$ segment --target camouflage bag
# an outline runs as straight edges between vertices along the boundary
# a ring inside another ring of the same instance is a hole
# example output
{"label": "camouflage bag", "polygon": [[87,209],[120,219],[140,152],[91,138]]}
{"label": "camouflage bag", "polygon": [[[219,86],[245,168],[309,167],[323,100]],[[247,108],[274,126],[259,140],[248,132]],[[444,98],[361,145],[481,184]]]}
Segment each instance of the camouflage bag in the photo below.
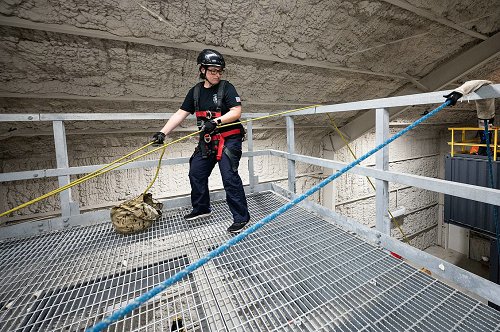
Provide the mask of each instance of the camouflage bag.
{"label": "camouflage bag", "polygon": [[142,231],[150,227],[161,215],[163,204],[152,198],[151,192],[146,194],[142,194],[130,200],[124,202],[119,205],[112,208],[110,213],[113,226],[116,232],[122,234],[130,234]]}

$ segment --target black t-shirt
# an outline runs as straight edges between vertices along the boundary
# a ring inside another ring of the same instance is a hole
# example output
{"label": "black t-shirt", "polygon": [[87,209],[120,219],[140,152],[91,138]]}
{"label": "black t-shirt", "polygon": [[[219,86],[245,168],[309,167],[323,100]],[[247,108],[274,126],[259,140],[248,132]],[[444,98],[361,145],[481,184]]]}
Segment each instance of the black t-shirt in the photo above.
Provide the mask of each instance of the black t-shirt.
{"label": "black t-shirt", "polygon": [[[202,84],[200,88],[199,105],[199,111],[210,111],[215,112],[217,108],[217,95],[219,84],[206,89]],[[234,86],[230,83],[227,80],[224,87],[224,93],[221,108],[222,115],[226,114],[232,107],[240,106],[241,104],[240,98]],[[184,102],[182,104],[181,109],[194,115],[195,110],[194,99],[194,87],[189,90],[189,91],[185,98]],[[226,131],[238,128],[243,128],[241,124],[237,124],[239,125],[225,127],[220,130],[222,131]]]}

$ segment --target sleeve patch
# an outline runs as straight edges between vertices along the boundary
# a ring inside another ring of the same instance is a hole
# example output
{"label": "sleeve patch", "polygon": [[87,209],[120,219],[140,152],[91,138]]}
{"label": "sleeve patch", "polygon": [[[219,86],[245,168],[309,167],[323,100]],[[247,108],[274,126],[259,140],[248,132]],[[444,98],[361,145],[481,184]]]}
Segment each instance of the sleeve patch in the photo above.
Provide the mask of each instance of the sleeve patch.
{"label": "sleeve patch", "polygon": [[241,102],[241,100],[239,96],[237,96],[235,97],[236,101],[237,102]]}

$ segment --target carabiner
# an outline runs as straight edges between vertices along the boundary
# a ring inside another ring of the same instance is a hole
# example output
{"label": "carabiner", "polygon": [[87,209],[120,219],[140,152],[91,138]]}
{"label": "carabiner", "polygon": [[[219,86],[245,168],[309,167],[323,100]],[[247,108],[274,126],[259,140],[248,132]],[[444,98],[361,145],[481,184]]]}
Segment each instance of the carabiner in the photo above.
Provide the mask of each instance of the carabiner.
{"label": "carabiner", "polygon": [[206,134],[205,133],[204,138],[205,143],[210,143],[212,139],[211,138],[210,134]]}

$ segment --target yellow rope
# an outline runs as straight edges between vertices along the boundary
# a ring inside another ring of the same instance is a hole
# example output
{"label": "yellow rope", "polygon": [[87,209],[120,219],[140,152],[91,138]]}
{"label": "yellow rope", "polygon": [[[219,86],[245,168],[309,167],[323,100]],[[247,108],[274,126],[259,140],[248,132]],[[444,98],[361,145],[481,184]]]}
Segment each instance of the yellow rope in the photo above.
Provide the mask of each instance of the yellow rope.
{"label": "yellow rope", "polygon": [[[247,120],[241,121],[239,122],[242,124],[252,121],[256,121],[261,120],[268,118],[286,114],[296,112],[310,108],[321,106],[320,104],[315,104],[317,105],[306,106],[306,107],[290,110],[280,112],[264,116],[253,118]],[[233,125],[236,123],[229,123],[231,124],[227,124],[219,126],[219,128],[221,128]]]}
{"label": "yellow rope", "polygon": [[99,173],[105,169],[110,167],[115,164],[125,159],[143,149],[153,144],[152,142],[148,144],[135,150],[120,158],[114,161],[109,164],[102,167],[97,170],[90,173],[86,175],[79,179],[79,180],[93,177],[94,174]]}
{"label": "yellow rope", "polygon": [[161,166],[162,159],[166,150],[166,145],[164,145],[158,163],[155,174],[152,180],[148,186],[143,192],[143,194],[146,194],[153,185],[158,177]]}
{"label": "yellow rope", "polygon": [[[318,105],[311,105],[313,106],[309,106],[297,109],[290,110],[284,111],[277,113],[259,117],[253,118],[235,123],[231,123],[223,125],[218,126],[218,128],[222,128],[239,124],[243,124],[248,122],[251,121],[255,121],[260,120],[285,114],[295,112],[309,108],[320,106]],[[153,179],[143,193],[145,194],[153,185],[157,178],[159,174],[160,169],[163,156],[164,155],[166,146],[165,147],[160,156],[157,168]],[[197,131],[197,132],[182,138],[177,141],[179,141],[196,134],[200,133],[202,131]],[[172,142],[167,145],[169,145],[174,143],[176,142]]]}
{"label": "yellow rope", "polygon": [[[353,150],[351,148],[348,141],[346,139],[342,133],[337,126],[334,120],[328,112],[327,115],[329,117],[330,121],[339,135],[355,160],[357,157]],[[389,216],[390,214],[391,219],[396,225],[403,237],[404,241],[404,242],[408,242],[408,240],[400,225],[397,221],[395,217],[393,215],[390,210],[388,210]],[[376,190],[374,185],[370,178],[366,176],[367,179],[374,191],[375,190]]]}
{"label": "yellow rope", "polygon": [[[138,159],[165,148],[170,145],[174,144],[184,139],[186,139],[201,132],[197,131],[181,138],[147,152],[128,160],[122,162],[112,167],[111,166],[126,158],[125,156],[120,158],[109,164],[81,178],[67,184],[41,196],[30,201],[22,204],[14,208],[0,214],[0,218],[8,214],[16,211],[49,197],[61,192],[74,186],[80,184],[100,175],[104,174],[110,171],[127,164]],[[132,153],[126,154],[127,157],[153,144],[154,143],[148,143],[148,144],[136,150]]]}
{"label": "yellow rope", "polygon": [[[200,133],[202,131],[197,131],[175,140],[128,160],[121,162],[125,159],[145,148],[154,144],[151,142],[104,166],[95,171],[88,174],[76,180],[54,190],[2,213],[0,213],[0,218],[11,213],[38,202],[44,199],[59,193],[74,186],[82,183],[103,174],[143,157],[160,150],[162,151],[154,178],[150,183],[144,192],[145,193],[152,187],[158,176],[163,156],[167,147]],[[289,110],[256,118],[240,121],[241,124],[251,121],[255,121],[299,111],[309,108],[319,106],[318,104],[297,109]],[[219,126],[219,128],[235,125],[234,123]],[[118,163],[118,165],[112,166]]]}

